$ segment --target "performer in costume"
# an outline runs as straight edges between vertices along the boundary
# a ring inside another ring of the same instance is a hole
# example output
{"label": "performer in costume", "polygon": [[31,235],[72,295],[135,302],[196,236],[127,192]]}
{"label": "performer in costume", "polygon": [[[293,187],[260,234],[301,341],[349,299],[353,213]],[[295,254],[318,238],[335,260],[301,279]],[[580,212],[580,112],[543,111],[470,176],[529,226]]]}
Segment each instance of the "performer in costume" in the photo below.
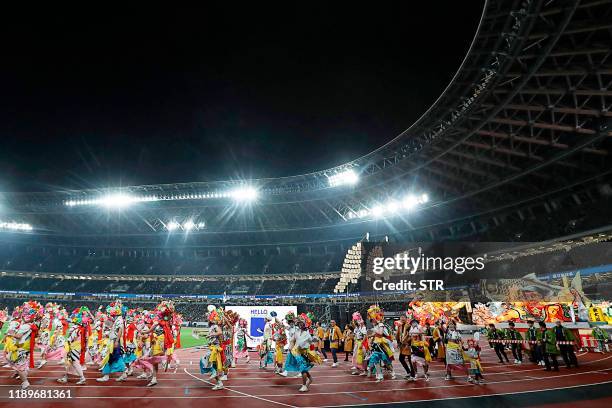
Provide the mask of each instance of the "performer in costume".
{"label": "performer in costume", "polygon": [[351,375],[366,375],[365,355],[367,346],[367,329],[364,320],[359,312],[354,312],[352,316],[353,322],[355,324],[354,335],[355,344],[353,351],[353,365]]}
{"label": "performer in costume", "polygon": [[236,332],[236,338],[234,354],[235,364],[237,364],[239,358],[246,358],[246,363],[250,363],[250,357],[248,351],[247,338],[252,340],[252,337],[248,334],[247,329],[248,324],[247,320],[240,318],[238,322],[238,328]]}
{"label": "performer in costume", "polygon": [[504,334],[500,330],[496,329],[495,324],[491,323],[487,332],[487,336],[489,340],[497,340],[494,342],[489,342],[492,346],[496,353],[500,363],[504,363],[503,359],[505,358],[506,362],[509,363],[508,357],[505,351],[504,344],[499,341],[504,339]]}
{"label": "performer in costume", "polygon": [[431,341],[433,342],[436,352],[435,357],[444,362],[446,357],[446,352],[444,342],[444,338],[446,331],[441,321],[435,321],[435,329],[434,327]]}
{"label": "performer in costume", "polygon": [[325,349],[325,341],[324,341],[326,334],[325,335],[325,330],[320,322],[316,322],[316,331],[315,336],[319,339],[319,343],[317,345],[317,349],[319,353],[323,356],[323,362],[327,362],[328,358]]}
{"label": "performer in costume", "polygon": [[[9,314],[7,308],[3,309],[0,309],[0,334],[2,333],[2,329],[4,325],[9,318]],[[8,361],[6,360],[5,353],[3,350],[1,353],[0,351],[0,365],[7,365],[7,369],[8,367]],[[4,346],[4,337],[0,336],[0,346]],[[0,347],[0,349],[2,348],[4,347]]]}
{"label": "performer in costume", "polygon": [[270,314],[265,317],[265,326],[262,332],[260,328],[258,331],[263,334],[262,342],[258,347],[260,360],[259,365],[259,369],[266,369],[268,364],[272,364],[274,360],[274,354],[272,350],[272,319],[276,316],[276,312],[272,311]]}
{"label": "performer in costume", "polygon": [[123,381],[133,373],[133,364],[137,358],[135,351],[136,351],[136,325],[135,320],[137,316],[137,310],[131,309],[127,311],[125,318],[125,322],[124,343],[125,345],[123,357],[124,364],[126,365],[126,370],[122,376],[116,381]]}
{"label": "performer in costume", "polygon": [[430,378],[428,372],[429,367],[429,363],[432,359],[429,351],[429,343],[423,339],[422,334],[417,331],[410,332],[411,340],[410,344],[411,350],[411,361],[413,365],[415,380],[418,376],[418,367],[420,366],[423,368],[425,381],[429,381]]}
{"label": "performer in costume", "polygon": [[575,337],[572,331],[562,326],[561,320],[557,320],[554,329],[557,342],[571,342],[574,344],[559,344],[558,347],[563,360],[567,368],[569,368],[573,365],[578,369],[578,363],[576,355],[574,350],[575,344],[572,342],[575,342]]}
{"label": "performer in costume", "polygon": [[461,334],[456,329],[456,325],[454,321],[449,322],[445,336],[445,341],[446,355],[445,359],[446,365],[446,371],[445,380],[452,380],[452,370],[455,369],[462,371],[466,371],[465,362],[463,354],[463,346]]}
{"label": "performer in costume", "polygon": [[[169,301],[162,301],[156,308],[155,312],[151,314],[152,323],[150,328],[144,328],[142,334],[150,336],[151,342],[150,355],[142,360],[145,366],[151,369],[151,378],[146,387],[151,387],[157,385],[157,375],[160,364],[166,364],[166,368],[168,363],[171,358],[174,339],[172,335],[172,329],[170,324],[174,310],[173,302]],[[123,375],[121,381],[125,380],[127,376]]]}
{"label": "performer in costume", "polygon": [[209,328],[207,348],[200,360],[200,372],[203,374],[210,374],[211,379],[214,379],[216,383],[212,389],[215,390],[220,390],[224,388],[221,378],[223,374],[223,363],[221,353],[221,343],[223,334],[220,326],[221,322],[221,318],[215,306],[209,304],[208,311]]}
{"label": "performer in costume", "polygon": [[22,306],[16,306],[11,314],[11,319],[8,324],[7,330],[3,339],[1,343],[3,346],[3,350],[2,354],[6,363],[2,368],[10,368],[9,354],[17,349],[16,343],[15,339],[8,334],[17,332],[21,324],[22,310]]}
{"label": "performer in costume", "polygon": [[49,333],[50,335],[45,352],[45,357],[38,368],[42,367],[47,361],[57,361],[64,365],[66,354],[65,345],[66,341],[65,336],[68,327],[66,319],[66,309],[58,307],[54,313],[54,317],[50,324],[51,329]]}
{"label": "performer in costume", "polygon": [[297,372],[301,373],[302,379],[302,385],[299,392],[307,392],[312,381],[312,377],[309,371],[316,364],[322,364],[321,358],[317,352],[311,348],[311,345],[317,344],[319,340],[317,337],[313,337],[310,332],[312,321],[311,317],[303,313],[297,317],[296,322],[297,327],[293,335],[289,340],[289,347],[290,351],[287,356],[285,367],[288,372]]}
{"label": "performer in costume", "polygon": [[91,323],[92,317],[87,307],[83,306],[74,310],[70,317],[72,324],[68,329],[65,347],[66,352],[65,365],[66,373],[56,381],[63,384],[68,382],[68,375],[76,375],[80,378],[75,385],[81,385],[86,383],[86,379],[83,372],[84,368],[87,339],[87,326]]}
{"label": "performer in costume", "polygon": [[[288,343],[293,337],[297,329],[296,322],[296,315],[292,312],[286,313],[285,319],[287,326],[285,330],[286,342]],[[285,360],[284,369],[279,373],[281,376],[288,377],[287,364],[288,356]],[[291,353],[291,349],[289,346],[287,356]],[[300,373],[296,374],[296,378],[301,377]]]}
{"label": "performer in costume", "polygon": [[58,309],[58,305],[52,302],[48,302],[45,306],[45,311],[40,324],[40,329],[38,334],[37,343],[41,353],[41,360],[36,368],[42,368],[47,362],[46,355],[50,345],[50,341],[52,334],[55,330],[54,324],[56,309]]}
{"label": "performer in costume", "polygon": [[101,345],[103,338],[104,324],[106,320],[106,314],[99,308],[95,316],[93,324],[89,326],[88,331],[88,341],[87,346],[91,364],[96,364],[101,367]]}
{"label": "performer in costume", "polygon": [[[104,358],[102,368],[102,377],[95,379],[99,382],[105,382],[109,380],[110,374],[115,373],[124,373],[126,368],[123,359],[122,343],[124,332],[124,321],[122,316],[126,310],[119,299],[107,306],[107,311],[108,319],[105,324],[109,327],[108,333],[108,337],[104,342],[105,351],[103,349]],[[118,380],[123,381],[123,375],[121,375]]]}
{"label": "performer in costume", "polygon": [[177,372],[181,361],[176,357],[175,350],[176,340],[174,326],[175,306],[172,301],[162,301],[156,308],[156,313],[158,317],[157,322],[163,331],[164,337],[164,351],[166,358],[161,364],[165,372],[167,371],[174,361],[174,367],[173,372]]}
{"label": "performer in costume", "polygon": [[[506,331],[506,336],[505,334],[506,339],[511,340],[510,345],[514,359],[514,364],[518,364],[518,365],[522,364],[522,344],[523,338],[521,334],[515,328],[515,324],[512,320],[508,323],[509,327]],[[515,343],[516,341],[520,341],[519,343]]]}
{"label": "performer in costume", "polygon": [[330,344],[330,348],[332,355],[333,361],[332,368],[338,367],[337,351],[340,347],[340,345],[343,340],[343,334],[340,328],[337,324],[335,320],[330,320],[330,327],[328,331],[328,336]]}
{"label": "performer in costume", "polygon": [[345,353],[345,357],[344,361],[348,362],[349,360],[349,354],[352,354],[354,345],[354,336],[351,325],[347,324],[346,323],[345,328],[343,333],[344,341],[344,346],[343,348]]}
{"label": "performer in costume", "polygon": [[151,311],[143,310],[136,319],[136,347],[135,354],[137,358],[131,367],[143,369],[143,372],[136,379],[150,379],[153,377],[154,369],[153,365],[150,361],[152,354],[152,329],[154,321],[157,317],[155,313]]}
{"label": "performer in costume", "polygon": [[369,342],[372,352],[368,364],[368,371],[375,374],[377,382],[383,381],[384,377],[383,370],[385,369],[390,372],[392,380],[396,378],[392,364],[392,360],[394,352],[391,341],[391,336],[390,332],[383,322],[384,318],[384,314],[381,308],[376,305],[372,305],[368,310],[368,315],[373,327],[370,333],[368,334]]}
{"label": "performer in costume", "polygon": [[555,331],[551,329],[547,329],[544,321],[539,321],[540,331],[540,340],[544,354],[544,358],[545,368],[546,371],[551,371],[551,359],[554,371],[559,371],[559,367],[557,357],[559,355],[559,351],[557,347],[557,341]]}
{"label": "performer in costume", "polygon": [[415,380],[415,374],[411,359],[411,349],[410,345],[411,341],[410,332],[411,326],[408,324],[406,315],[402,315],[397,325],[395,338],[399,351],[399,360],[401,364],[406,372],[404,379],[411,380]]}
{"label": "performer in costume", "polygon": [[598,348],[594,352],[599,352],[603,354],[608,351],[608,347],[609,337],[605,330],[598,326],[595,326],[592,331],[592,336],[598,343]]}
{"label": "performer in costume", "polygon": [[540,338],[539,332],[536,327],[534,327],[534,320],[528,320],[528,329],[526,333],[526,340],[528,341],[530,354],[530,361],[535,363],[541,366],[544,366],[542,346],[538,342],[539,336]]}
{"label": "performer in costume", "polygon": [[287,344],[287,337],[284,324],[278,320],[277,316],[274,316],[272,326],[272,337],[274,344],[275,349],[274,353],[275,373],[280,374],[284,373],[283,364],[283,354],[284,348]]}
{"label": "performer in costume", "polygon": [[468,382],[476,384],[484,384],[484,378],[482,374],[482,366],[480,362],[480,354],[481,350],[476,340],[470,338],[467,343],[467,350],[465,351],[466,359],[469,364],[468,374],[469,372]]}
{"label": "performer in costume", "polygon": [[222,356],[224,372],[221,378],[222,381],[226,381],[228,377],[230,368],[235,364],[233,355],[234,343],[234,330],[236,323],[240,318],[238,314],[231,310],[226,310],[220,309],[222,319],[222,323],[221,327],[223,335],[222,344]]}
{"label": "performer in costume", "polygon": [[175,313],[174,316],[172,324],[173,326],[173,334],[175,339],[174,350],[179,349],[182,347],[181,342],[181,331],[183,320],[183,316],[179,313]]}
{"label": "performer in costume", "polygon": [[7,355],[10,366],[16,373],[14,378],[20,378],[22,382],[21,386],[22,390],[28,388],[30,384],[28,380],[28,372],[30,368],[34,368],[34,349],[39,328],[39,324],[44,312],[44,308],[37,301],[31,301],[23,303],[21,314],[22,323],[13,331],[6,332],[6,337],[10,337],[14,340],[8,346]]}

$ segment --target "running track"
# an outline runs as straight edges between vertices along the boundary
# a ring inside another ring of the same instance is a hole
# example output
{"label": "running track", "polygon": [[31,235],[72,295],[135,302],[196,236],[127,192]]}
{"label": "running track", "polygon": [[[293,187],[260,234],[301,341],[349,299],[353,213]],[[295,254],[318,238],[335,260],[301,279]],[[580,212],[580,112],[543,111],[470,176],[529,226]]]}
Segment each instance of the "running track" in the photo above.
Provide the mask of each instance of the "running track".
{"label": "running track", "polygon": [[[54,382],[63,374],[63,367],[52,362],[39,370],[35,369],[30,372],[31,389],[71,389],[73,399],[67,400],[8,399],[9,391],[18,389],[18,381],[10,378],[11,370],[0,368],[0,406],[54,407],[65,406],[94,408],[110,406],[168,408],[215,406],[247,408],[276,407],[300,408],[304,407],[371,406],[377,405],[389,407],[408,402],[413,406],[444,406],[461,407],[470,405],[499,407],[541,406],[561,408],[582,406],[591,408],[612,406],[612,354],[604,355],[591,353],[579,354],[580,369],[562,367],[560,372],[546,372],[540,367],[528,362],[519,366],[498,363],[496,357],[485,344],[483,362],[486,385],[470,385],[459,372],[454,380],[445,381],[443,364],[435,362],[430,368],[431,379],[428,383],[421,379],[415,382],[408,382],[402,379],[392,380],[386,378],[383,383],[375,383],[373,379],[350,375],[350,364],[342,361],[339,368],[331,368],[328,362],[311,370],[314,380],[309,393],[298,393],[301,379],[280,377],[272,372],[260,370],[254,353],[250,365],[243,362],[230,371],[229,380],[225,382],[226,390],[212,391],[208,378],[199,374],[198,364],[200,351],[193,349],[179,350],[181,365],[177,373],[159,373],[157,387],[145,388],[146,381],[130,377],[127,382],[118,383],[113,380],[106,383],[97,383],[98,371],[92,366],[86,371],[87,385],[76,386],[72,377],[70,383],[63,385]],[[403,373],[401,366],[395,362],[396,373]]]}

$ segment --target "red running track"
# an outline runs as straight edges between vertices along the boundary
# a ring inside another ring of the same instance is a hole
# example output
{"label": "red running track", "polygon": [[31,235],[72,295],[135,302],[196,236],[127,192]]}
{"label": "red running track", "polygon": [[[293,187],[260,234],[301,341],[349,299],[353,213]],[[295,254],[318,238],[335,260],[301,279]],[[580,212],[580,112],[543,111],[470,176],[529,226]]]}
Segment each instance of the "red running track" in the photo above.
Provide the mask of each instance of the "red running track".
{"label": "red running track", "polygon": [[[207,377],[199,374],[199,351],[194,349],[179,350],[181,365],[177,373],[167,372],[159,374],[157,387],[145,388],[146,381],[130,377],[128,381],[119,383],[112,380],[106,383],[99,383],[94,380],[101,375],[92,365],[86,370],[87,385],[74,385],[75,379],[64,385],[55,382],[63,373],[63,367],[55,363],[30,371],[31,390],[70,390],[72,398],[61,400],[10,399],[9,391],[18,389],[19,381],[10,378],[12,370],[0,368],[0,406],[15,406],[26,403],[28,407],[84,406],[91,408],[114,406],[163,408],[200,407],[204,404],[244,408],[275,407],[329,407],[417,402],[440,405],[467,406],[471,404],[501,406],[506,405],[492,398],[522,398],[523,403],[513,403],[513,406],[587,406],[591,408],[602,406],[610,407],[612,384],[612,355],[587,353],[579,355],[580,368],[567,369],[562,367],[560,372],[548,372],[528,362],[522,365],[500,364],[494,354],[487,348],[483,353],[485,385],[468,384],[464,375],[457,372],[454,380],[444,381],[444,365],[435,361],[430,368],[431,379],[428,383],[421,378],[413,383],[399,378],[378,383],[371,378],[350,375],[350,363],[341,362],[339,368],[331,368],[331,363],[316,367],[311,372],[315,380],[308,393],[297,392],[302,379],[281,377],[273,373],[271,368],[266,371],[260,370],[254,353],[250,365],[242,362],[231,371],[225,390],[213,391]],[[588,387],[594,384],[608,394],[600,397]],[[403,374],[401,366],[396,362],[396,373]],[[558,401],[550,405],[551,398]]]}

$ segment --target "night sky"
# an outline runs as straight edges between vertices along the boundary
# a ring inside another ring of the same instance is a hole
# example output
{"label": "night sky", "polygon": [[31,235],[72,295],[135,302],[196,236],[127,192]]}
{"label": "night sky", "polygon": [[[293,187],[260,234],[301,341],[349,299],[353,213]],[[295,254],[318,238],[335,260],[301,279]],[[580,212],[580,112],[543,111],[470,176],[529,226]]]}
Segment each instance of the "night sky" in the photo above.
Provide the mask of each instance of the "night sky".
{"label": "night sky", "polygon": [[353,159],[387,142],[417,119],[439,95],[458,68],[473,38],[481,13],[482,1],[429,1],[390,5],[379,2],[363,8],[347,2],[343,7],[305,2],[296,6],[244,8],[243,3],[228,3],[227,8],[175,9],[130,6],[114,9],[50,10],[37,15],[2,16],[0,79],[0,191],[33,191],[292,175],[322,169]]}

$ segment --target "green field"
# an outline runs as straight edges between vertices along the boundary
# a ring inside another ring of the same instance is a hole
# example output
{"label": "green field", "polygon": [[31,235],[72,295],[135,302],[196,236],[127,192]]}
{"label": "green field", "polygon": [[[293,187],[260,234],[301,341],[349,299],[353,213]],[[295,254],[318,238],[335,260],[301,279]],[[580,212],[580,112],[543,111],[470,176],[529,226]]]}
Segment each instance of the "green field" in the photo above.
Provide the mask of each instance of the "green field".
{"label": "green field", "polygon": [[[181,328],[181,344],[182,348],[185,348],[206,345],[206,339],[203,337],[198,339],[194,338],[192,334],[194,329],[192,328]],[[8,326],[6,323],[1,331],[2,336],[6,330]],[[0,344],[0,349],[4,348]],[[201,330],[203,329],[198,329]]]}

